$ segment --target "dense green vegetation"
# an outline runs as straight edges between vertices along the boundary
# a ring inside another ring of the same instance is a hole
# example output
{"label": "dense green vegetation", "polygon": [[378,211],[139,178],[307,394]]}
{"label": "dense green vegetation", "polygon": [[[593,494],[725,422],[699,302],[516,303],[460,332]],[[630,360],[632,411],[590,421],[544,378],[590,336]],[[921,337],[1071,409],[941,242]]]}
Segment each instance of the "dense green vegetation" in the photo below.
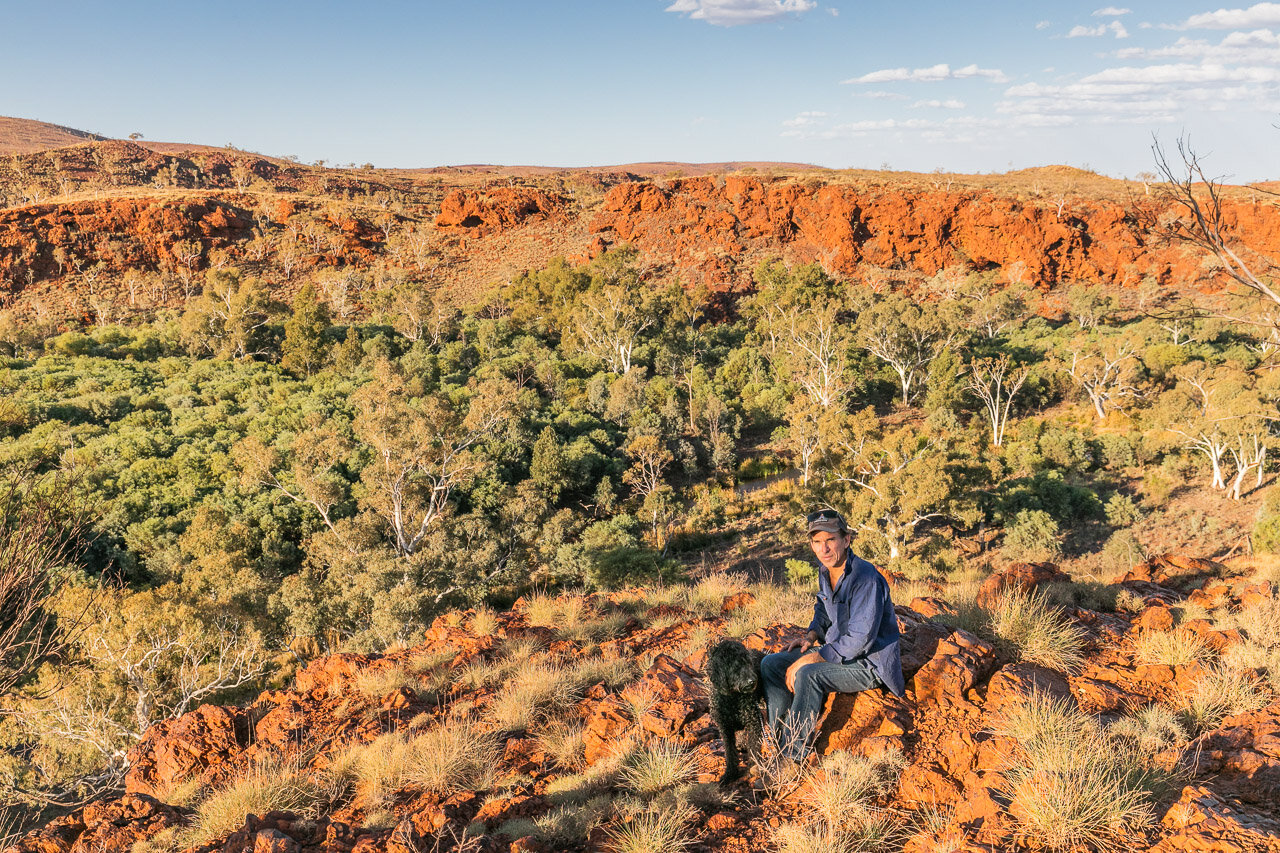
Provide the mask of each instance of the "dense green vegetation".
{"label": "dense green vegetation", "polygon": [[[68,801],[117,779],[127,748],[152,721],[268,683],[280,667],[325,649],[375,650],[410,640],[445,608],[509,601],[528,590],[660,582],[732,547],[743,502],[733,487],[781,471],[795,475],[763,493],[791,518],[817,503],[835,505],[855,525],[859,553],[913,579],[945,578],[961,569],[959,542],[999,528],[1011,559],[1052,559],[1090,554],[1116,570],[1143,557],[1133,525],[1177,488],[1237,498],[1263,484],[1280,382],[1275,341],[1218,321],[1118,305],[1082,285],[1057,298],[946,270],[911,296],[834,282],[816,266],[761,265],[755,294],[728,308],[678,284],[644,280],[633,253],[620,249],[580,267],[561,262],[511,281],[482,307],[462,311],[403,281],[366,294],[364,320],[337,322],[309,282],[288,306],[273,303],[261,282],[230,269],[212,271],[186,311],[128,327],[109,325],[48,336],[15,322],[0,329],[0,467],[67,471],[95,519],[83,560],[64,575],[52,605],[65,619],[81,621],[70,655],[29,676],[27,700],[0,727],[18,787]],[[1274,548],[1279,510],[1271,500],[1258,524],[1258,543]],[[787,521],[776,538],[799,540]]]}

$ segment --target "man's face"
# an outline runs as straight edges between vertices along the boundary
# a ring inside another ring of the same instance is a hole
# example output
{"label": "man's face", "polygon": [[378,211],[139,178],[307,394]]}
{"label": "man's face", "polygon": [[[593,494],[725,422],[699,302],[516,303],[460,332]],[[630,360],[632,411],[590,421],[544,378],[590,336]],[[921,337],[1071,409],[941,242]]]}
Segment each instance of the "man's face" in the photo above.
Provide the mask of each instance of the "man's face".
{"label": "man's face", "polygon": [[829,569],[833,569],[844,561],[851,537],[829,532],[819,531],[810,536],[810,545],[816,557],[823,566]]}

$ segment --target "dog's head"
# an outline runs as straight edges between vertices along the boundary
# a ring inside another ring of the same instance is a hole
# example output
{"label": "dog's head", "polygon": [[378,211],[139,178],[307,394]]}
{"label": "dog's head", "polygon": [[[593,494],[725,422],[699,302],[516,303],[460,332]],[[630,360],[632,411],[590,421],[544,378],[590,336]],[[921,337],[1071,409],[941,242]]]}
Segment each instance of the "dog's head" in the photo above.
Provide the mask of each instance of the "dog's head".
{"label": "dog's head", "polygon": [[716,644],[709,653],[707,671],[709,679],[717,691],[724,693],[750,694],[756,691],[759,683],[759,654],[754,654],[737,640],[725,639]]}

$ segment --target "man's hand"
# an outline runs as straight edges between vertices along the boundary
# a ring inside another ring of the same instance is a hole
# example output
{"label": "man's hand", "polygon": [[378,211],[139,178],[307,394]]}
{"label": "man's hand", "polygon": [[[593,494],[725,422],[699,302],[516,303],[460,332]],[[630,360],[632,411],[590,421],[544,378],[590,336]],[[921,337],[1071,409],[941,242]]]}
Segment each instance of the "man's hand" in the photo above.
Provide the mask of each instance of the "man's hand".
{"label": "man's hand", "polygon": [[786,672],[785,678],[787,689],[794,694],[795,688],[794,684],[797,672],[804,666],[815,663],[824,661],[818,651],[812,651],[799,658],[790,665]]}
{"label": "man's hand", "polygon": [[781,651],[789,652],[803,649],[818,642],[820,638],[815,632],[809,630],[803,638],[790,641]]}

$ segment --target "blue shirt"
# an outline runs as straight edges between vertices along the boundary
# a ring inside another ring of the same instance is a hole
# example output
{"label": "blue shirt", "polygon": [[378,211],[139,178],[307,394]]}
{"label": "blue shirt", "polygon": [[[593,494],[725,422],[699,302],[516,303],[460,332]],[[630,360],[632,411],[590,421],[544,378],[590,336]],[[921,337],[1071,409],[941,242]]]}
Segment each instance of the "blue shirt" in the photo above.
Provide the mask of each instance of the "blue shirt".
{"label": "blue shirt", "polygon": [[901,698],[906,691],[901,665],[899,629],[887,582],[872,564],[853,555],[850,549],[846,554],[845,571],[834,590],[828,569],[818,564],[819,587],[813,620],[808,628],[824,640],[818,651],[825,661],[835,663],[862,661],[868,664],[887,688]]}

